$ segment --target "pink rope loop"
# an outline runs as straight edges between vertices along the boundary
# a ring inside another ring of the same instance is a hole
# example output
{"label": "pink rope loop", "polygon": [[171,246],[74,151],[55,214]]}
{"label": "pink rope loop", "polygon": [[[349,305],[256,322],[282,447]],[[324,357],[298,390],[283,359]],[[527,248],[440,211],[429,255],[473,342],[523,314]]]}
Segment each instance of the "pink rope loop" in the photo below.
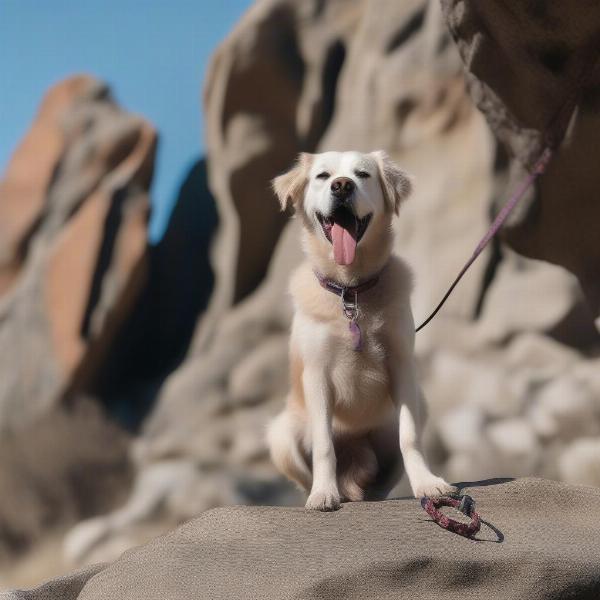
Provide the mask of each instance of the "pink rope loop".
{"label": "pink rope loop", "polygon": [[471,511],[468,515],[471,519],[471,523],[465,523],[452,519],[438,509],[443,506],[455,507],[457,510],[461,504],[460,500],[450,497],[445,496],[438,498],[422,497],[421,504],[424,509],[435,522],[441,527],[464,537],[471,538],[480,530],[481,520],[477,512]]}

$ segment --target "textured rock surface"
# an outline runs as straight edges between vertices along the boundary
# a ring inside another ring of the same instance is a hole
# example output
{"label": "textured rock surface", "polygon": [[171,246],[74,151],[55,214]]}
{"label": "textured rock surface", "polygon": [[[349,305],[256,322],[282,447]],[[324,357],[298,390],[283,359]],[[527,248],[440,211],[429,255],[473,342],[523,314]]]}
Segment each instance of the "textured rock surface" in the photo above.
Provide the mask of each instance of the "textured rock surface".
{"label": "textured rock surface", "polygon": [[[115,332],[129,312],[145,275],[147,198],[154,157],[155,132],[147,123],[122,111],[113,101],[104,85],[90,78],[80,77],[62,83],[50,92],[31,131],[10,165],[1,189],[2,225],[10,234],[3,238],[4,293],[0,298],[0,352],[3,357],[0,367],[0,430],[14,429],[43,413],[65,394],[85,388],[93,376]],[[22,172],[28,170],[37,175],[29,179]],[[11,219],[9,211],[20,214],[20,219]]]}
{"label": "textured rock surface", "polygon": [[315,599],[384,600],[407,597],[422,600],[467,597],[474,600],[597,598],[600,593],[600,548],[597,543],[600,527],[597,517],[600,506],[600,489],[529,478],[513,480],[495,480],[463,484],[464,492],[475,497],[483,523],[474,541],[442,529],[425,515],[417,499],[405,499],[345,504],[338,513],[316,513],[299,508],[231,507],[209,511],[180,528],[118,558],[114,563],[95,567],[47,582],[44,586],[25,592],[9,592],[5,600],[124,600],[178,598],[182,600],[201,598],[262,600]]}
{"label": "textured rock surface", "polygon": [[21,268],[30,243],[30,237],[43,213],[47,191],[51,184],[66,144],[66,137],[61,126],[61,120],[64,114],[73,108],[78,99],[86,93],[92,83],[87,77],[75,77],[58,84],[48,92],[28,133],[19,146],[12,157],[6,173],[0,183],[0,295],[4,294],[13,283]]}
{"label": "textured rock surface", "polygon": [[513,182],[523,175],[523,166],[530,166],[545,143],[545,136],[552,133],[563,106],[573,94],[579,94],[578,109],[568,137],[538,186],[537,193],[519,213],[506,237],[513,248],[527,256],[547,260],[566,267],[578,277],[597,317],[600,313],[600,251],[596,233],[588,224],[598,219],[598,193],[600,178],[594,159],[600,132],[600,61],[597,56],[600,45],[600,5],[582,0],[567,4],[545,1],[533,2],[521,1],[502,6],[492,0],[442,0],[447,20],[462,56],[468,68],[472,94],[498,136],[506,144],[513,159]]}
{"label": "textured rock surface", "polygon": [[205,88],[206,127],[211,189],[217,198],[221,227],[212,255],[217,282],[208,318],[203,322],[204,330],[199,336],[201,342],[209,338],[215,318],[254,289],[264,276],[274,248],[286,221],[286,216],[280,213],[269,185],[270,178],[287,169],[300,150],[314,150],[330,121],[334,107],[337,81],[348,43],[359,21],[362,8],[361,0],[331,0],[327,2],[266,0],[254,4],[231,34],[221,45],[213,58]]}
{"label": "textured rock surface", "polygon": [[165,377],[177,367],[184,357],[192,340],[197,320],[206,308],[211,294],[214,278],[209,259],[209,247],[217,222],[215,201],[208,188],[206,162],[203,158],[194,164],[185,176],[164,234],[160,241],[148,248],[147,282],[143,287],[127,321],[119,330],[110,349],[98,372],[95,392],[113,415],[133,429],[137,429],[151,407]]}
{"label": "textured rock surface", "polygon": [[21,552],[40,540],[54,529],[63,529],[83,518],[115,508],[115,504],[123,500],[131,480],[131,471],[127,453],[129,437],[113,424],[108,424],[102,413],[92,401],[79,398],[76,406],[56,408],[24,426],[16,433],[3,435],[0,439],[0,488],[3,492],[0,504],[0,585],[4,575],[11,573]]}

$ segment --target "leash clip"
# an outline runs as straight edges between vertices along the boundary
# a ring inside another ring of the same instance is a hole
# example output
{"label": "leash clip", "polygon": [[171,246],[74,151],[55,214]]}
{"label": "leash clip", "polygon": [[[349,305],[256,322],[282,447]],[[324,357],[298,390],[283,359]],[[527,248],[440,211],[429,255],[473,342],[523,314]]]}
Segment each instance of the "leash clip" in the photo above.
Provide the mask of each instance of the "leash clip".
{"label": "leash clip", "polygon": [[467,494],[463,494],[459,491],[447,494],[447,496],[453,499],[458,501],[459,503],[455,508],[466,516],[470,517],[475,509],[475,500],[471,496]]}
{"label": "leash clip", "polygon": [[356,291],[354,291],[354,301],[348,301],[346,298],[347,288],[343,288],[340,296],[342,304],[342,309],[345,316],[348,320],[352,321],[356,321],[358,316],[358,295]]}
{"label": "leash clip", "polygon": [[473,498],[468,495],[463,495],[460,499],[460,503],[458,507],[458,510],[467,516],[470,517],[474,511],[475,507],[475,502]]}

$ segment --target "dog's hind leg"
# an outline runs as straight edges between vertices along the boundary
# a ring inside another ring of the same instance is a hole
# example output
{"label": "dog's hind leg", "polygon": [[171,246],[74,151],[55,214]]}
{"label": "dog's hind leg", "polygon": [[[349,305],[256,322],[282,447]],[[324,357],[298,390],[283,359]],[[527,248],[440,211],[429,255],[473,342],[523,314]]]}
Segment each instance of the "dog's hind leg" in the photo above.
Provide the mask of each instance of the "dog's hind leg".
{"label": "dog's hind leg", "polygon": [[310,491],[312,484],[312,474],[306,459],[306,455],[303,449],[303,442],[305,435],[304,425],[299,419],[291,414],[288,410],[285,410],[270,422],[267,432],[267,439],[272,461],[280,472],[293,481],[306,491]]}
{"label": "dog's hind leg", "polygon": [[382,500],[388,497],[388,495],[401,478],[404,472],[404,468],[402,457],[398,443],[398,423],[394,421],[389,424],[381,427],[370,432],[368,437],[377,458],[378,468],[377,475],[372,483],[365,492],[365,500]]}
{"label": "dog's hind leg", "polygon": [[337,462],[337,477],[340,494],[343,501],[362,501],[365,496],[365,491],[374,480],[378,470],[377,458],[371,444],[366,436],[354,437],[338,436],[334,440]]}

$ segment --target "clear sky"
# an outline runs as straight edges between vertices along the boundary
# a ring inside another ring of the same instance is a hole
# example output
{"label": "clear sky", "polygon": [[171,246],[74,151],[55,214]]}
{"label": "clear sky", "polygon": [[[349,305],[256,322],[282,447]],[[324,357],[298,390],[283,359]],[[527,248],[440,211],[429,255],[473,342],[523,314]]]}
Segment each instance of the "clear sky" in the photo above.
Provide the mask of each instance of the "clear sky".
{"label": "clear sky", "polygon": [[11,153],[28,128],[44,93],[52,84],[73,73],[90,73],[108,82],[118,101],[128,110],[145,115],[160,132],[159,152],[152,191],[153,211],[150,236],[155,240],[160,237],[180,182],[194,159],[203,152],[200,95],[208,58],[253,0],[0,0],[0,171],[4,171]]}

